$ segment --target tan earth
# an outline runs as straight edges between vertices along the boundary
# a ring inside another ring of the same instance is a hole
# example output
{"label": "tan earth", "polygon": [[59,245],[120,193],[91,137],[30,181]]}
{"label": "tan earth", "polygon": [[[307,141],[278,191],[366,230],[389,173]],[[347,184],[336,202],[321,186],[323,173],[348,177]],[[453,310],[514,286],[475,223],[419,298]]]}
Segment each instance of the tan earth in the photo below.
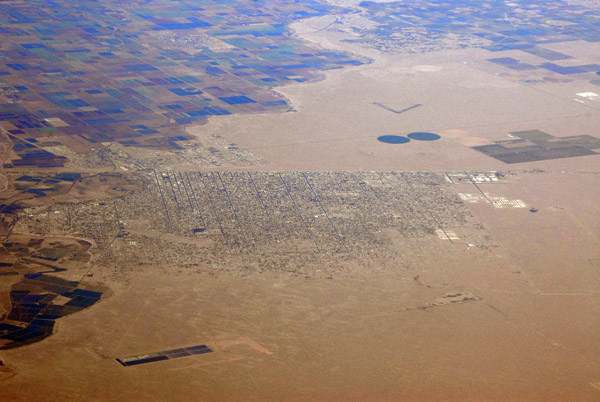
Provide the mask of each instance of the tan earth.
{"label": "tan earth", "polygon": [[463,137],[455,139],[456,142],[462,145],[470,147],[488,145],[492,144],[493,142],[485,138],[477,137]]}
{"label": "tan earth", "polygon": [[[314,31],[319,24],[308,19],[293,26],[303,39],[376,58],[372,64],[329,72],[322,81],[279,88],[296,111],[283,114],[218,116],[205,125],[187,128],[201,143],[218,134],[267,162],[263,165],[248,167],[225,166],[222,171],[437,172],[447,178],[443,189],[455,203],[463,201],[476,224],[441,228],[441,232],[412,237],[389,228],[376,228],[374,237],[384,239],[390,258],[364,252],[315,253],[307,272],[258,272],[253,268],[268,263],[251,254],[232,256],[227,267],[191,256],[211,268],[197,273],[191,265],[116,263],[110,272],[92,267],[86,281],[97,281],[111,289],[111,295],[88,309],[57,320],[54,334],[41,342],[0,352],[6,368],[0,367],[0,401],[600,401],[600,155],[507,164],[470,148],[510,139],[510,132],[538,129],[557,137],[585,134],[600,138],[600,105],[594,100],[573,101],[574,94],[588,88],[588,83],[550,83],[528,86],[480,67],[487,54],[482,48],[391,56],[339,41],[336,32]],[[204,344],[214,352],[124,368],[117,359]],[[203,246],[212,242],[150,228],[142,221],[131,222],[131,234],[182,246]],[[80,200],[89,201],[86,185],[125,209],[121,186],[133,191],[140,188],[119,177],[119,190],[92,181],[78,185]],[[438,133],[439,141],[413,141],[399,145],[377,142],[378,135],[405,135],[417,131]],[[110,225],[102,220],[117,245],[136,246],[118,237],[113,216]],[[332,203],[333,196],[354,197],[335,189],[321,203]],[[290,265],[303,265],[308,253],[298,252]],[[373,102],[398,110],[421,105],[398,115]],[[432,212],[422,209],[409,213],[428,217]],[[275,247],[277,258],[289,251]],[[373,189],[386,184],[373,179]]]}
{"label": "tan earth", "polygon": [[456,129],[450,129],[448,130],[444,130],[439,132],[439,133],[442,137],[453,138],[461,138],[469,136],[469,132],[464,130]]}

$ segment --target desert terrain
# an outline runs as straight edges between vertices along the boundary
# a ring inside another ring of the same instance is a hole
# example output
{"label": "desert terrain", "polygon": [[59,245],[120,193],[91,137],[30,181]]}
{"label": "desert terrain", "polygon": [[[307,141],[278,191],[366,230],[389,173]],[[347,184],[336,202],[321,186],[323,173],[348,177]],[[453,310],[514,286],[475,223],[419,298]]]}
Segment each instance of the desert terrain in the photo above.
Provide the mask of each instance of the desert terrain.
{"label": "desert terrain", "polygon": [[49,3],[43,1],[0,3],[3,30],[0,106],[0,221],[0,401],[598,401],[600,390],[600,6],[585,1],[443,2],[345,1],[157,2]]}

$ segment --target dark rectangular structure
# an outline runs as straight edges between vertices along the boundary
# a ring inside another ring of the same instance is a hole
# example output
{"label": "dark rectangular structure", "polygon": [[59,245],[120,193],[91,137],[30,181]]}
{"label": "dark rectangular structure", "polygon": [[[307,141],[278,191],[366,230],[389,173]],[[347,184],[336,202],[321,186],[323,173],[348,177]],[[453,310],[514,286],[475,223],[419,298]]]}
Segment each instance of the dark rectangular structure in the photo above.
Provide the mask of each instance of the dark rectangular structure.
{"label": "dark rectangular structure", "polygon": [[209,353],[213,350],[205,345],[198,345],[189,347],[164,351],[141,355],[132,356],[124,358],[119,358],[115,360],[125,367],[160,361],[188,356]]}
{"label": "dark rectangular structure", "polygon": [[472,147],[472,148],[485,154],[508,164],[529,162],[554,159],[593,155],[598,154],[594,149],[600,149],[600,139],[592,136],[586,135],[563,137],[556,137],[538,130],[529,130],[510,133],[520,139],[494,142],[494,144]]}

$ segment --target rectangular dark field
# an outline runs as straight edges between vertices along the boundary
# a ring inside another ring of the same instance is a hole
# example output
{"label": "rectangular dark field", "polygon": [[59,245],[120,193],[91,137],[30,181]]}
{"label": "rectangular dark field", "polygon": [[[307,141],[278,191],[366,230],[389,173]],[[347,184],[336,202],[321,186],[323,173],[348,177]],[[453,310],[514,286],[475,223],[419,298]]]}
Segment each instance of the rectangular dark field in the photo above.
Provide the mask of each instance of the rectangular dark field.
{"label": "rectangular dark field", "polygon": [[142,364],[149,363],[157,361],[166,360],[169,358],[161,354],[161,356],[157,356],[145,358],[137,360],[127,361],[123,361],[120,359],[116,359],[118,362],[124,366],[129,366]]}
{"label": "rectangular dark field", "polygon": [[533,150],[528,152],[510,153],[499,155],[489,155],[508,164],[530,162],[544,160],[557,159],[592,155],[596,154],[596,152],[580,147],[567,147],[551,150]]}
{"label": "rectangular dark field", "polygon": [[135,356],[132,356],[124,358],[118,358],[115,360],[125,367],[159,361],[178,358],[198,354],[202,354],[212,352],[210,348],[205,345],[197,345],[192,347],[175,349]]}

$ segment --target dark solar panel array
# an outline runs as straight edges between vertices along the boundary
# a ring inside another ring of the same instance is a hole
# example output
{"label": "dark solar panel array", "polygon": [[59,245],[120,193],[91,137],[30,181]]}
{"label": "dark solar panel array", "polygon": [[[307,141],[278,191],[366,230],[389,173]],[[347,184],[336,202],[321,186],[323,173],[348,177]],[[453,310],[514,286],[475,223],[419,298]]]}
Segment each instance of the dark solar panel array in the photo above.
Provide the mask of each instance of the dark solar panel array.
{"label": "dark solar panel array", "polygon": [[137,365],[159,361],[166,360],[195,355],[203,354],[212,352],[214,351],[205,345],[199,345],[195,346],[170,350],[164,351],[141,355],[132,356],[124,358],[115,359],[123,366],[130,366]]}
{"label": "dark solar panel array", "polygon": [[493,144],[473,147],[472,148],[485,154],[508,164],[529,162],[554,159],[567,158],[599,154],[595,150],[600,149],[600,139],[588,135],[584,135],[565,137],[555,137],[538,130],[529,130],[527,131],[513,132],[511,134],[521,139],[502,141],[498,141]]}

